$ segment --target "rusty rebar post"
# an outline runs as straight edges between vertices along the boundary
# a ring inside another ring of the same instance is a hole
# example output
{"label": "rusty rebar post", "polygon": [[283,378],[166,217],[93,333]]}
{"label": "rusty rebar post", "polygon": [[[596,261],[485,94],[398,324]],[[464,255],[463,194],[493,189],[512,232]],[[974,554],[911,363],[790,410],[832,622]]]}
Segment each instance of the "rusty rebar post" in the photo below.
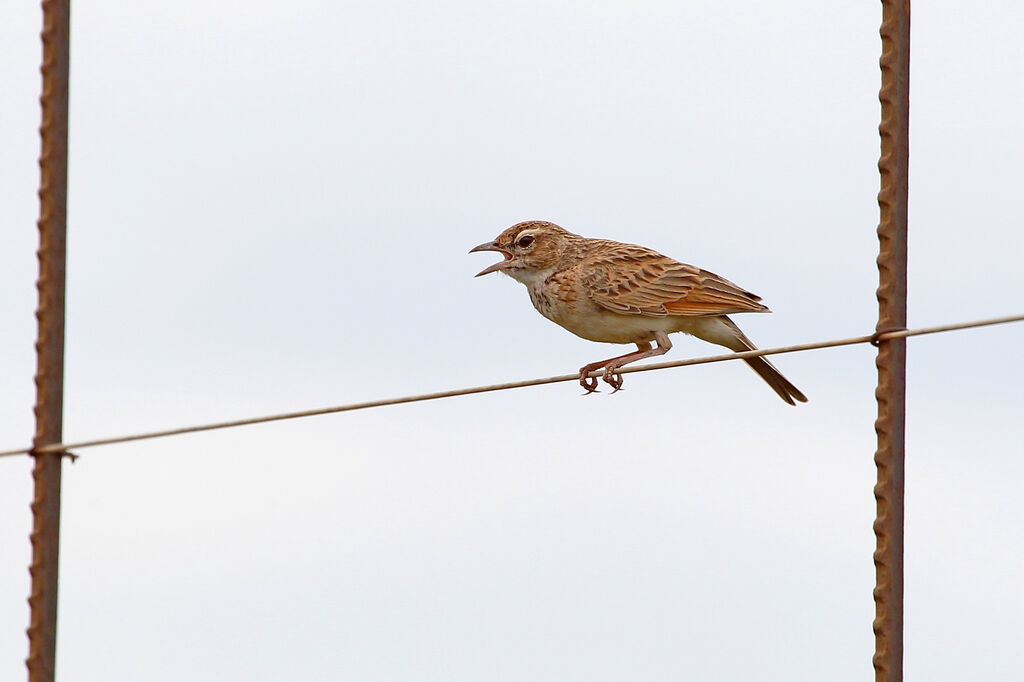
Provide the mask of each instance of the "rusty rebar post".
{"label": "rusty rebar post", "polygon": [[[873,660],[876,682],[898,682],[902,680],[903,638],[904,460],[906,339],[880,340],[876,364],[878,371],[877,400],[878,404],[876,464],[878,475],[875,491],[877,514],[874,529],[876,536],[876,585],[874,592],[876,615],[873,625],[876,643]],[[883,0],[881,73],[881,138],[879,207],[880,211],[878,264],[880,283],[877,293],[880,308],[876,331],[906,328],[907,319],[907,223],[909,146],[910,20],[910,0]]]}
{"label": "rusty rebar post", "polygon": [[[43,0],[41,125],[39,251],[37,364],[34,447],[61,442],[63,402],[68,119],[70,1],[66,0]],[[35,491],[31,508],[33,514],[31,580],[28,671],[30,682],[52,682],[55,672],[62,452],[33,454],[35,461],[33,472]]]}

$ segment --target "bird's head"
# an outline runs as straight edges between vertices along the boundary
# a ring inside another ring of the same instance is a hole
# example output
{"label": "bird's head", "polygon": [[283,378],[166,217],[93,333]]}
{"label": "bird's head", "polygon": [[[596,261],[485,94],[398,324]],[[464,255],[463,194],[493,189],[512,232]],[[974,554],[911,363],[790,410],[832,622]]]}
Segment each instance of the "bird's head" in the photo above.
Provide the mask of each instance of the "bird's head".
{"label": "bird's head", "polygon": [[500,271],[520,281],[524,282],[531,279],[541,272],[558,269],[570,250],[572,245],[579,237],[550,222],[542,221],[525,221],[512,226],[502,232],[494,241],[481,244],[471,249],[470,253],[481,251],[494,251],[502,254],[505,259],[485,268],[476,277]]}

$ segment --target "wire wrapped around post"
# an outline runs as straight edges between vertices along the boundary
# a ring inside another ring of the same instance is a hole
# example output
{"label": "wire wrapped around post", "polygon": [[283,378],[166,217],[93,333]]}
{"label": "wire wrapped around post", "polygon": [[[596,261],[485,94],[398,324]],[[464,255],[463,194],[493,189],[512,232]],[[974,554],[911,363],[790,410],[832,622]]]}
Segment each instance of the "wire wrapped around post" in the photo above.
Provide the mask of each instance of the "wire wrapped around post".
{"label": "wire wrapped around post", "polygon": [[[906,339],[889,339],[879,341],[877,358],[878,384],[876,392],[878,415],[876,422],[877,444],[875,459],[878,475],[875,491],[877,514],[874,527],[876,537],[876,586],[874,592],[876,615],[873,625],[876,643],[873,660],[876,682],[899,682],[903,676],[903,558],[904,536],[904,455]],[[878,332],[905,328],[907,320],[907,226],[909,143],[910,0],[883,0],[881,73],[880,184],[878,199],[880,210],[878,267],[880,283],[877,293],[879,304]]]}
{"label": "wire wrapped around post", "polygon": [[[43,4],[41,121],[39,251],[37,364],[34,447],[61,441],[63,403],[67,178],[70,2],[66,0],[45,0]],[[62,452],[38,452],[33,449],[34,469],[33,529],[30,537],[32,547],[30,611],[28,669],[30,682],[52,682],[55,674]]]}

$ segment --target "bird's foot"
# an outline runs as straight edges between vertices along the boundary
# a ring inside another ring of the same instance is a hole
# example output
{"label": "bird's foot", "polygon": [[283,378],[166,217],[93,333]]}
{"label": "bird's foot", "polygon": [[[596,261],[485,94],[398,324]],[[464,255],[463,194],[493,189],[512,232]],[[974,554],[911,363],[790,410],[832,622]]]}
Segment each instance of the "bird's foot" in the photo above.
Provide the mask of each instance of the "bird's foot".
{"label": "bird's foot", "polygon": [[598,392],[598,381],[597,377],[590,377],[589,375],[593,368],[588,366],[581,368],[579,376],[579,383],[585,390],[587,395]]}
{"label": "bird's foot", "polygon": [[620,366],[610,366],[605,371],[602,377],[604,381],[613,387],[613,393],[622,390],[623,378],[621,374],[618,370]]}

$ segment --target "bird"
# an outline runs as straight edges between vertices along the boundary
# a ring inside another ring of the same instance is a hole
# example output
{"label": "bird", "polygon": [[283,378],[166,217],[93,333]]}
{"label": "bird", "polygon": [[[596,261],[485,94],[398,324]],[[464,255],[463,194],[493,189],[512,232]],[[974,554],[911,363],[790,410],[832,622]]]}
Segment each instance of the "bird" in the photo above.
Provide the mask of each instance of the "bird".
{"label": "bird", "polygon": [[[469,253],[488,251],[500,253],[504,259],[483,269],[476,277],[500,271],[525,285],[538,313],[583,339],[599,342],[636,345],[637,351],[584,365],[579,371],[579,382],[588,394],[598,391],[598,379],[590,373],[604,369],[601,378],[617,392],[624,385],[620,369],[629,363],[667,353],[673,347],[668,335],[680,331],[737,352],[757,349],[728,315],[751,312],[771,312],[756,295],[711,272],[675,260],[643,246],[602,239],[582,237],[548,221],[532,220],[518,223],[504,230],[495,240],[473,247]],[[763,355],[743,359],[783,400],[792,406],[808,398],[778,371]]]}

